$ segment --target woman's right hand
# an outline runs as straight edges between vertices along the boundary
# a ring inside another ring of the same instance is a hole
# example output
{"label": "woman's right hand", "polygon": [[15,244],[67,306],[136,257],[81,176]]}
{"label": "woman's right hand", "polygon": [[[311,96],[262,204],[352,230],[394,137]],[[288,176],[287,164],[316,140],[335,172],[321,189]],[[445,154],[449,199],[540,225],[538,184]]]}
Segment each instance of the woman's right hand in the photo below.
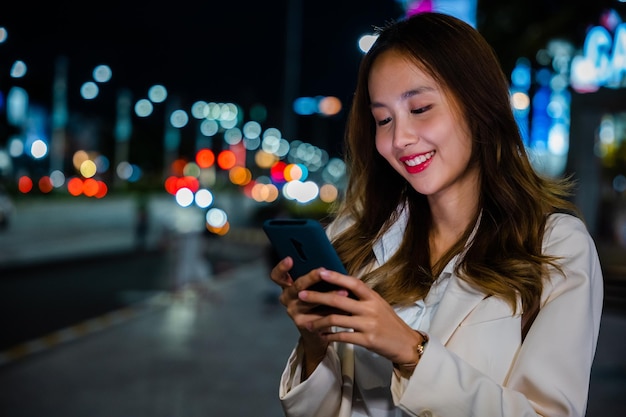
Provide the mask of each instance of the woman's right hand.
{"label": "woman's right hand", "polygon": [[297,297],[299,292],[320,281],[319,270],[313,270],[307,274],[295,280],[290,276],[289,271],[293,265],[293,258],[285,257],[272,270],[270,276],[273,281],[283,289],[279,299],[281,304],[285,306],[287,313],[296,326],[301,336],[300,340],[304,353],[303,371],[302,380],[306,379],[316,368],[325,356],[327,348],[329,343],[323,340],[320,336],[326,329],[311,331],[307,330],[307,324],[325,315],[323,311],[315,308],[319,305],[304,302]]}

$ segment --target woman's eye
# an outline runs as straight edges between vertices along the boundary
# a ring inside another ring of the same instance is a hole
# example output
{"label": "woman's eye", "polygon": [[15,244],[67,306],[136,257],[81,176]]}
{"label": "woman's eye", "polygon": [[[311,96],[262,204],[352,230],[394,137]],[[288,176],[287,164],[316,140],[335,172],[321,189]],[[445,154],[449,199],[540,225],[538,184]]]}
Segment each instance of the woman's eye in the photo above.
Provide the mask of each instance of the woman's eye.
{"label": "woman's eye", "polygon": [[391,119],[390,117],[379,121],[377,122],[378,126],[383,126],[387,124],[391,121]]}
{"label": "woman's eye", "polygon": [[429,110],[432,106],[433,105],[429,105],[427,106],[411,110],[411,113],[414,114],[420,114],[425,112]]}

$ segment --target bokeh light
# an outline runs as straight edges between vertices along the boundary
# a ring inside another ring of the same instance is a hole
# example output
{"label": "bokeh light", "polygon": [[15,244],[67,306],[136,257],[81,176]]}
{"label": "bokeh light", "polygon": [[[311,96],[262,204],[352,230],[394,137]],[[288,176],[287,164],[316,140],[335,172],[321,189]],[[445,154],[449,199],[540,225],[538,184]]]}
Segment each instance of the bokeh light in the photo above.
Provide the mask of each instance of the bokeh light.
{"label": "bokeh light", "polygon": [[27,66],[23,61],[19,60],[15,61],[11,68],[10,72],[10,76],[13,78],[21,78],[25,76],[27,72]]}
{"label": "bokeh light", "polygon": [[80,91],[80,93],[83,98],[87,100],[91,100],[97,97],[99,93],[99,88],[95,82],[89,81],[90,82],[86,82],[81,86]]}
{"label": "bokeh light", "polygon": [[234,152],[230,150],[222,150],[218,155],[217,162],[219,167],[224,170],[228,170],[235,166],[236,162],[236,156]]}
{"label": "bokeh light", "polygon": [[136,102],[134,109],[135,113],[138,117],[146,117],[152,114],[153,110],[153,106],[152,102],[146,99],[141,99]]}
{"label": "bokeh light", "polygon": [[30,192],[32,190],[33,186],[33,182],[31,178],[27,176],[21,176],[18,180],[18,189],[20,192],[25,194]]}
{"label": "bokeh light", "polygon": [[212,166],[215,162],[215,156],[214,152],[210,149],[202,149],[197,152],[196,157],[196,162],[200,168],[208,168]]}
{"label": "bokeh light", "polygon": [[42,193],[46,194],[52,191],[54,187],[53,186],[52,182],[49,176],[44,176],[39,179],[38,184],[39,189]]}
{"label": "bokeh light", "polygon": [[92,178],[88,178],[83,181],[83,193],[85,196],[92,197],[96,195],[98,193],[99,189],[99,185],[97,181]]}
{"label": "bokeh light", "polygon": [[212,193],[209,190],[205,189],[200,189],[195,193],[194,200],[195,202],[198,207],[202,208],[206,208],[210,206],[213,202],[214,198]]}
{"label": "bokeh light", "polygon": [[112,71],[110,67],[107,65],[101,64],[103,65],[99,65],[94,69],[93,73],[93,77],[96,82],[103,83],[107,82],[111,79],[112,75]]}
{"label": "bokeh light", "polygon": [[187,125],[189,118],[188,114],[183,110],[180,109],[178,110],[173,111],[170,117],[170,122],[173,127],[177,128],[181,128]]}
{"label": "bokeh light", "polygon": [[42,140],[38,139],[32,142],[30,152],[34,159],[40,159],[44,157],[48,154],[48,147],[46,143]]}
{"label": "bokeh light", "polygon": [[83,190],[83,180],[77,177],[72,177],[67,183],[67,188],[69,193],[74,196],[78,196],[82,194]]}
{"label": "bokeh light", "polygon": [[238,166],[234,166],[229,172],[229,179],[233,184],[243,186],[247,184],[251,181],[252,177],[250,170],[244,167]]}
{"label": "bokeh light", "polygon": [[94,176],[95,175],[97,171],[97,167],[95,163],[91,160],[87,159],[82,162],[80,166],[79,170],[82,176],[86,178],[90,178]]}
{"label": "bokeh light", "polygon": [[154,85],[149,89],[148,94],[148,98],[154,103],[160,103],[166,100],[167,96],[168,96],[167,89],[162,85],[156,84],[158,85]]}
{"label": "bokeh light", "polygon": [[178,189],[175,194],[175,199],[178,205],[182,207],[187,207],[191,205],[194,201],[194,193],[188,188],[184,187],[179,189]]}
{"label": "bokeh light", "polygon": [[207,211],[205,217],[207,225],[211,226],[213,228],[220,228],[224,226],[228,221],[228,217],[225,211],[221,209],[217,208],[212,208]]}

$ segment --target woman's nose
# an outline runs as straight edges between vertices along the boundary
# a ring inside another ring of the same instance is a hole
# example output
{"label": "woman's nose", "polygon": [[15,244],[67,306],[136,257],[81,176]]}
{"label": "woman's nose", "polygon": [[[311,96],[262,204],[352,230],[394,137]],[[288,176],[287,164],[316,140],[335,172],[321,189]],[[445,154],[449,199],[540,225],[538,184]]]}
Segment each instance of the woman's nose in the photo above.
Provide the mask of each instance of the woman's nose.
{"label": "woman's nose", "polygon": [[396,122],[394,129],[393,136],[393,146],[397,148],[404,148],[409,145],[415,143],[418,139],[418,135],[406,123],[400,122]]}

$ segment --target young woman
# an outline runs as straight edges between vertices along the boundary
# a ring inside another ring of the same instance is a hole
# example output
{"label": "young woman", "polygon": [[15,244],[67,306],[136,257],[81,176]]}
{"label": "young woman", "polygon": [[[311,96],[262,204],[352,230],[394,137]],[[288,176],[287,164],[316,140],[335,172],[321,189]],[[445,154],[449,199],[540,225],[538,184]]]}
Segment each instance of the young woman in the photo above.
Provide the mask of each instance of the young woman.
{"label": "young woman", "polygon": [[[349,184],[346,197],[327,231],[352,277],[319,268],[299,278],[288,275],[293,260],[285,258],[271,271],[271,279],[283,288],[280,299],[301,334],[280,381],[280,397],[287,416],[507,416],[584,416],[586,409],[590,372],[597,341],[603,298],[603,279],[594,242],[568,199],[571,185],[567,181],[542,178],[531,167],[510,107],[508,83],[491,48],[475,29],[454,17],[424,12],[381,29],[378,40],[362,61],[346,133]],[[320,279],[341,286],[344,290],[327,293],[306,290]],[[319,305],[333,307],[335,313],[320,313]],[[350,290],[358,299],[347,297]]]}

